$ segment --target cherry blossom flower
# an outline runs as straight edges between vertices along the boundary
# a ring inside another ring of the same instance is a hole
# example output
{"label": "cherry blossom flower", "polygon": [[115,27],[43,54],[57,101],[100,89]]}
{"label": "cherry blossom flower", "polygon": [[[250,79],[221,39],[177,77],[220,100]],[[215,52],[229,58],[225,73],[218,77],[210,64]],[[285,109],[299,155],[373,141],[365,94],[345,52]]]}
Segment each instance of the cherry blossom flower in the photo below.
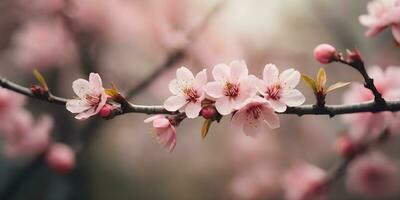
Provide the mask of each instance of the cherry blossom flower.
{"label": "cherry blossom flower", "polygon": [[15,48],[13,53],[16,63],[21,67],[25,69],[31,70],[34,68],[45,69],[63,66],[72,63],[75,59],[77,54],[76,45],[73,41],[72,36],[67,31],[60,20],[50,21],[42,21],[33,21],[26,24],[22,27],[20,31],[15,34],[14,39]]}
{"label": "cherry blossom flower", "polygon": [[397,42],[400,42],[400,2],[397,0],[375,0],[368,3],[367,10],[368,8],[368,15],[361,15],[359,18],[360,23],[369,28],[366,32],[366,36],[371,37],[375,36],[381,32],[387,27],[392,26],[392,31],[393,35]]}
{"label": "cherry blossom flower", "polygon": [[300,162],[295,166],[285,175],[284,180],[284,187],[286,191],[285,193],[286,199],[291,200],[323,200],[327,199],[327,190],[326,186],[325,181],[327,175],[325,171],[316,166],[304,162]]}
{"label": "cherry blossom flower", "polygon": [[270,103],[273,108],[278,112],[284,112],[287,108],[287,106],[298,106],[304,103],[305,99],[304,95],[296,89],[293,89],[298,85],[301,76],[299,72],[293,69],[288,69],[284,71],[280,74],[276,66],[272,64],[267,64],[263,71],[263,80],[257,80],[256,85],[257,89]]}
{"label": "cherry blossom flower", "polygon": [[198,117],[201,110],[201,103],[205,98],[204,87],[207,81],[207,75],[205,69],[200,72],[194,77],[191,71],[184,67],[182,67],[177,70],[176,74],[177,78],[171,81],[169,85],[169,89],[174,95],[165,100],[164,104],[164,108],[169,111],[176,111],[182,109],[186,114],[188,118],[194,118]]}
{"label": "cherry blossom flower", "polygon": [[252,97],[256,94],[256,90],[253,83],[254,77],[248,75],[248,69],[246,64],[244,61],[240,61],[234,60],[229,65],[223,64],[219,64],[214,67],[212,73],[215,80],[216,81],[207,83],[206,88],[206,93],[211,97],[216,99],[215,105],[218,112],[222,115],[227,115],[236,109],[239,109],[242,105],[247,99]]}
{"label": "cherry blossom flower", "polygon": [[362,156],[353,161],[349,166],[347,175],[346,184],[347,188],[351,191],[365,196],[380,198],[387,197],[391,195],[396,192],[399,185],[399,173],[398,168],[395,163],[387,158],[382,154],[376,152],[372,152]]}
{"label": "cherry blossom flower", "polygon": [[259,97],[253,97],[252,99],[248,99],[242,108],[241,108],[233,115],[231,123],[232,128],[235,130],[241,131],[245,134],[249,136],[256,136],[260,134],[260,133],[264,131],[264,124],[267,124],[270,128],[274,129],[279,127],[280,125],[279,119],[277,115],[266,99]]}
{"label": "cherry blossom flower", "polygon": [[67,110],[73,113],[79,113],[74,117],[81,120],[86,119],[100,112],[100,111],[106,103],[107,99],[107,96],[102,85],[102,81],[100,76],[96,73],[90,73],[89,81],[82,79],[75,80],[72,85],[73,89],[75,93],[79,99],[73,99],[68,101],[66,105]]}
{"label": "cherry blossom flower", "polygon": [[7,119],[5,125],[2,126],[2,130],[3,136],[5,142],[4,151],[5,155],[10,158],[14,158],[30,156],[38,154],[44,151],[47,147],[49,143],[49,134],[53,126],[53,119],[49,116],[46,115],[39,118],[35,124],[32,114],[25,110],[21,110],[13,114]]}
{"label": "cherry blossom flower", "polygon": [[144,120],[145,123],[149,123],[152,122],[153,126],[155,129],[157,142],[162,145],[167,152],[172,152],[176,145],[176,132],[175,127],[171,124],[170,120],[163,115],[155,115]]}
{"label": "cherry blossom flower", "polygon": [[[392,123],[398,123],[399,121],[393,119],[393,113],[389,112],[381,112],[379,113],[360,113],[345,115],[343,118],[344,122],[350,125],[349,134],[353,140],[359,142],[366,137],[377,137]],[[398,77],[400,73],[400,68],[394,66],[388,67],[384,72],[379,66],[375,66],[368,69],[368,74],[374,79],[374,83],[379,91],[386,100],[395,100],[400,98],[400,85]],[[351,104],[372,101],[374,97],[371,91],[367,89],[360,83],[353,83],[348,91],[343,95],[344,103]]]}
{"label": "cherry blossom flower", "polygon": [[5,118],[14,112],[16,112],[20,110],[24,104],[26,99],[23,95],[18,94],[12,91],[2,88],[0,88],[0,127],[3,121],[5,121],[4,118]]}

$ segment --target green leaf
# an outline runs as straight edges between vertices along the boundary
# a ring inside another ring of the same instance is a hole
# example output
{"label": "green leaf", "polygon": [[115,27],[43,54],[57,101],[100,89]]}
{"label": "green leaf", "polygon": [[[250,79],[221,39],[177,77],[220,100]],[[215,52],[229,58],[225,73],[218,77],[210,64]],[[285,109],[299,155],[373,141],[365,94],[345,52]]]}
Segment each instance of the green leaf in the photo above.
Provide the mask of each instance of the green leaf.
{"label": "green leaf", "polygon": [[208,120],[205,120],[202,126],[201,133],[202,139],[206,139],[204,138],[208,135],[209,129],[211,125],[212,121],[211,119],[206,119]]}
{"label": "green leaf", "polygon": [[321,67],[318,72],[317,74],[316,83],[316,87],[318,91],[322,91],[325,86],[327,81],[327,77],[325,69]]}
{"label": "green leaf", "polygon": [[326,92],[327,93],[328,93],[341,88],[346,86],[350,84],[350,82],[339,82],[337,83],[336,83],[330,86],[329,87]]}
{"label": "green leaf", "polygon": [[316,85],[314,80],[310,77],[306,75],[302,74],[301,77],[305,82],[309,88],[313,90],[315,93],[316,91]]}
{"label": "green leaf", "polygon": [[33,74],[38,81],[45,91],[48,91],[48,86],[45,80],[45,79],[39,71],[35,69],[33,72]]}

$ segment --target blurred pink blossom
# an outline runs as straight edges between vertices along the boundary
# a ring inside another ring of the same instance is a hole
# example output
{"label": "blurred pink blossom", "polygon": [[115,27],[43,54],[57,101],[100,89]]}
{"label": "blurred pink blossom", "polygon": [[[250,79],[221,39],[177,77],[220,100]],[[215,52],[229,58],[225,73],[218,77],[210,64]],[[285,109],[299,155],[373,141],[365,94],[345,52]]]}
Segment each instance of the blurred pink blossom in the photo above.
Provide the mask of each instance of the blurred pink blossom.
{"label": "blurred pink blossom", "polygon": [[15,113],[6,120],[6,124],[2,126],[3,137],[5,142],[4,151],[6,156],[12,158],[22,157],[35,155],[40,153],[44,151],[47,147],[49,143],[49,135],[51,130],[53,126],[53,119],[49,116],[46,115],[41,117],[34,124],[34,120],[32,116],[27,110],[21,110]]}
{"label": "blurred pink blossom", "polygon": [[14,41],[15,47],[13,56],[17,64],[24,69],[31,70],[35,68],[40,69],[48,69],[48,68],[64,66],[72,63],[75,59],[77,55],[77,49],[72,37],[62,24],[60,20],[46,21],[31,21],[24,25],[14,36]]}
{"label": "blurred pink blossom", "polygon": [[368,197],[387,197],[393,195],[394,192],[398,191],[399,184],[399,175],[398,166],[392,161],[387,158],[382,154],[375,152],[369,153],[358,158],[351,163],[348,169],[346,183],[347,188],[351,191]]}
{"label": "blurred pink blossom", "polygon": [[176,78],[171,81],[169,85],[169,89],[174,95],[165,100],[164,104],[164,108],[169,111],[176,111],[180,109],[184,110],[188,118],[194,118],[198,117],[200,112],[202,108],[201,102],[205,99],[204,87],[207,82],[207,75],[205,69],[198,73],[195,78],[190,69],[189,71],[186,67],[182,67],[176,70]]}
{"label": "blurred pink blossom", "polygon": [[172,152],[176,145],[176,132],[175,127],[171,124],[170,120],[163,115],[155,115],[144,120],[145,123],[148,123],[152,122],[153,126],[155,129],[157,142],[163,146],[166,151],[171,152]]}
{"label": "blurred pink blossom", "polygon": [[[382,112],[378,113],[366,113],[350,114],[343,117],[345,123],[350,125],[349,135],[356,141],[358,142],[366,137],[376,137],[388,127],[390,123],[398,123],[399,121],[393,119],[393,113],[389,112]],[[386,100],[395,100],[400,98],[400,85],[398,77],[400,74],[400,68],[395,66],[390,66],[384,72],[379,66],[374,66],[368,69],[368,74],[374,79],[374,83],[379,91]],[[371,91],[367,89],[360,83],[353,83],[348,91],[343,95],[344,103],[351,104],[372,101],[374,97]]]}
{"label": "blurred pink blossom", "polygon": [[75,80],[72,85],[73,90],[79,99],[73,99],[69,100],[66,104],[66,109],[73,113],[79,113],[74,117],[77,119],[83,120],[95,115],[100,112],[100,111],[106,103],[108,97],[104,90],[102,83],[101,77],[96,73],[90,73],[89,77],[89,81],[82,79]]}
{"label": "blurred pink blossom", "polygon": [[269,101],[273,109],[278,112],[283,112],[287,110],[287,106],[298,106],[304,103],[305,99],[304,95],[298,90],[294,88],[298,85],[301,76],[299,72],[291,68],[286,70],[279,74],[279,72],[276,66],[272,64],[267,64],[263,71],[263,80],[257,79],[256,86],[257,90]]}
{"label": "blurred pink blossom", "polygon": [[233,130],[237,131],[241,131],[246,135],[254,137],[264,132],[264,124],[267,124],[270,128],[274,129],[280,127],[279,119],[277,115],[274,111],[270,104],[266,99],[259,97],[254,97],[249,99],[242,105],[245,105],[241,108],[233,115],[231,123]]}
{"label": "blurred pink blossom", "polygon": [[75,164],[75,153],[72,148],[64,144],[60,143],[53,143],[55,144],[51,144],[49,148],[46,156],[46,160],[49,167],[56,172],[60,173],[61,174],[65,174],[69,172],[74,168]]}
{"label": "blurred pink blossom", "polygon": [[367,7],[368,11],[368,15],[361,15],[359,18],[360,23],[368,28],[366,34],[368,37],[372,37],[378,34],[383,31],[386,27],[392,26],[393,35],[397,42],[400,42],[400,2],[397,0],[374,0],[369,2]]}
{"label": "blurred pink blossom", "polygon": [[15,112],[18,112],[22,107],[25,103],[26,98],[22,95],[16,93],[12,91],[2,88],[0,88],[0,127],[3,121],[4,122],[5,122],[5,118],[12,115],[14,111]]}
{"label": "blurred pink blossom", "polygon": [[234,178],[231,184],[231,188],[234,195],[238,199],[249,200],[253,200],[275,198],[278,196],[280,187],[279,182],[279,173],[276,167],[262,163],[260,163],[245,170]]}
{"label": "blurred pink blossom", "polygon": [[215,105],[218,112],[222,115],[227,115],[236,109],[239,109],[246,100],[252,97],[256,94],[256,90],[253,83],[254,77],[248,75],[248,69],[246,63],[242,60],[243,61],[234,60],[229,65],[223,64],[219,64],[215,66],[212,71],[213,76],[215,81],[207,83],[206,87],[206,91],[209,96],[216,99]]}
{"label": "blurred pink blossom", "polygon": [[327,176],[326,172],[318,167],[304,162],[300,162],[302,163],[298,163],[285,175],[283,184],[285,191],[285,196],[287,200],[324,200],[328,198],[327,190],[327,186],[325,182],[326,176]]}

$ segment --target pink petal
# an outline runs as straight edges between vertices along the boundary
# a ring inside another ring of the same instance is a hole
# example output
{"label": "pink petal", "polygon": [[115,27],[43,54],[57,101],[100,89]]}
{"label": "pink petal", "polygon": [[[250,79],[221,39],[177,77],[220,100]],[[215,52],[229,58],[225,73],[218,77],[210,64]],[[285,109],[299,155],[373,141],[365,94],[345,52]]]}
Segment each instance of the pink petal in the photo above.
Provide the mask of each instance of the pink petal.
{"label": "pink petal", "polygon": [[215,66],[214,67],[212,71],[213,76],[216,81],[219,81],[224,82],[228,81],[228,80],[230,76],[230,68],[225,64],[219,64]]}
{"label": "pink petal", "polygon": [[66,109],[72,113],[79,113],[87,110],[91,108],[92,107],[85,102],[81,100],[72,99],[72,100],[67,101],[66,105]]}
{"label": "pink petal", "polygon": [[192,83],[194,79],[193,73],[188,69],[185,67],[181,67],[177,70],[176,74],[178,82],[179,81],[185,81],[189,83]]}
{"label": "pink petal", "polygon": [[294,88],[298,85],[301,76],[299,72],[291,68],[284,71],[280,74],[279,79],[284,83],[284,87],[287,88]]}
{"label": "pink petal", "polygon": [[170,126],[170,122],[167,118],[163,117],[164,118],[158,118],[153,121],[153,127],[158,128],[166,128]]}
{"label": "pink petal", "polygon": [[180,85],[179,84],[178,80],[176,79],[172,79],[174,80],[170,81],[169,85],[169,89],[172,94],[177,95],[181,95],[183,93]]}
{"label": "pink petal", "polygon": [[185,112],[187,117],[190,118],[194,118],[198,117],[200,112],[202,108],[201,106],[201,102],[195,103],[191,102],[187,104],[185,108]]}
{"label": "pink petal", "polygon": [[278,81],[279,70],[277,69],[276,65],[272,64],[266,64],[263,71],[263,80],[266,84],[268,86],[272,84],[273,84]]}
{"label": "pink petal", "polygon": [[168,127],[170,128],[162,129],[158,129],[157,132],[157,140],[159,144],[163,145],[164,149],[168,152],[173,152],[171,151],[175,148],[176,142],[176,132],[174,127],[172,126]]}
{"label": "pink petal", "polygon": [[224,96],[224,85],[220,82],[218,82],[214,81],[216,82],[211,82],[207,83],[205,87],[206,93],[210,96],[214,98],[222,98],[220,97]]}
{"label": "pink petal", "polygon": [[144,120],[144,123],[148,123],[152,122],[157,119],[166,117],[163,115],[155,115],[153,116],[152,116]]}
{"label": "pink petal", "polygon": [[206,69],[203,70],[197,74],[194,82],[194,88],[198,89],[203,88],[204,84],[205,86],[207,82],[207,76]]}
{"label": "pink petal", "polygon": [[303,94],[299,91],[296,89],[293,89],[289,90],[284,90],[282,94],[281,101],[283,101],[286,105],[291,106],[298,106],[304,103],[305,102],[305,98]]}
{"label": "pink petal", "polygon": [[287,107],[285,103],[280,100],[271,100],[269,101],[270,103],[272,108],[277,112],[282,112],[286,111]]}
{"label": "pink petal", "polygon": [[169,111],[176,111],[184,106],[187,102],[185,97],[181,96],[172,96],[165,100],[164,104],[164,108]]}
{"label": "pink petal", "polygon": [[256,137],[257,136],[264,131],[263,125],[261,120],[250,118],[252,119],[247,119],[246,123],[244,123],[243,127],[243,131],[245,135],[252,137]]}
{"label": "pink petal", "polygon": [[267,106],[263,106],[262,115],[264,119],[264,120],[268,125],[269,127],[273,129],[281,127],[280,126],[280,121],[278,115],[273,111],[271,107]]}
{"label": "pink petal", "polygon": [[248,69],[246,63],[242,60],[243,61],[234,60],[236,61],[232,61],[229,66],[231,67],[230,72],[230,81],[233,83],[237,83],[240,78],[245,77],[248,75]]}
{"label": "pink petal", "polygon": [[392,32],[394,37],[398,44],[399,42],[400,44],[400,25],[393,25],[392,28]]}
{"label": "pink petal", "polygon": [[76,118],[74,119],[82,120],[86,119],[96,114],[95,111],[95,107],[91,107],[90,109],[80,113],[74,117]]}
{"label": "pink petal", "polygon": [[376,18],[368,15],[362,15],[360,16],[359,17],[359,22],[364,26],[369,27],[373,25],[377,22]]}
{"label": "pink petal", "polygon": [[95,114],[99,113],[100,111],[106,103],[107,101],[107,96],[104,92],[104,90],[100,97],[100,102],[99,102],[95,111]]}
{"label": "pink petal", "polygon": [[261,95],[265,96],[267,95],[266,92],[268,86],[266,82],[262,80],[258,79],[257,79],[255,83],[256,88]]}
{"label": "pink petal", "polygon": [[94,73],[90,73],[89,78],[89,83],[95,88],[93,88],[97,93],[101,93],[103,90],[102,80],[100,76],[98,75],[100,74]]}
{"label": "pink petal", "polygon": [[88,81],[83,79],[78,79],[73,82],[72,87],[74,92],[79,98],[83,99],[87,96],[86,95],[91,93],[91,90],[90,85]]}
{"label": "pink petal", "polygon": [[237,131],[243,132],[243,126],[246,120],[246,110],[238,110],[233,116],[231,120],[231,126],[232,130]]}
{"label": "pink petal", "polygon": [[218,99],[215,104],[217,111],[222,115],[227,115],[231,113],[233,111],[235,103],[234,101],[231,101],[229,97],[225,97],[225,96],[223,97]]}

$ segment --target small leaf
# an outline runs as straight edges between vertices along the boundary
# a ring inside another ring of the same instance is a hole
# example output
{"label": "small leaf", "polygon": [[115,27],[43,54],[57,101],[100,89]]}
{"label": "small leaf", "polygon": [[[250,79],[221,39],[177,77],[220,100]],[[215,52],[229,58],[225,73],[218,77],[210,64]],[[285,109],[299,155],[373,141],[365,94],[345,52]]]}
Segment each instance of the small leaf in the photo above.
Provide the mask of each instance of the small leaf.
{"label": "small leaf", "polygon": [[45,91],[48,91],[48,86],[45,80],[45,79],[39,71],[35,69],[33,72],[33,74],[38,81]]}
{"label": "small leaf", "polygon": [[350,84],[350,82],[339,82],[337,83],[336,83],[330,86],[329,87],[326,92],[327,93],[328,93],[341,88],[346,86]]}
{"label": "small leaf", "polygon": [[306,75],[302,74],[301,78],[302,76],[302,78],[310,89],[311,89],[315,92],[316,92],[316,88],[315,81],[310,77]]}
{"label": "small leaf", "polygon": [[205,120],[202,126],[201,133],[202,139],[206,139],[205,138],[207,135],[212,122],[212,120],[210,119],[206,119],[208,120]]}
{"label": "small leaf", "polygon": [[111,89],[105,89],[105,93],[110,96],[114,98],[119,97],[120,95],[119,91],[118,90],[118,89],[115,84],[111,83],[112,87]]}
{"label": "small leaf", "polygon": [[320,68],[317,75],[316,82],[316,87],[318,91],[321,91],[325,86],[327,81],[326,70],[325,72],[324,68]]}

